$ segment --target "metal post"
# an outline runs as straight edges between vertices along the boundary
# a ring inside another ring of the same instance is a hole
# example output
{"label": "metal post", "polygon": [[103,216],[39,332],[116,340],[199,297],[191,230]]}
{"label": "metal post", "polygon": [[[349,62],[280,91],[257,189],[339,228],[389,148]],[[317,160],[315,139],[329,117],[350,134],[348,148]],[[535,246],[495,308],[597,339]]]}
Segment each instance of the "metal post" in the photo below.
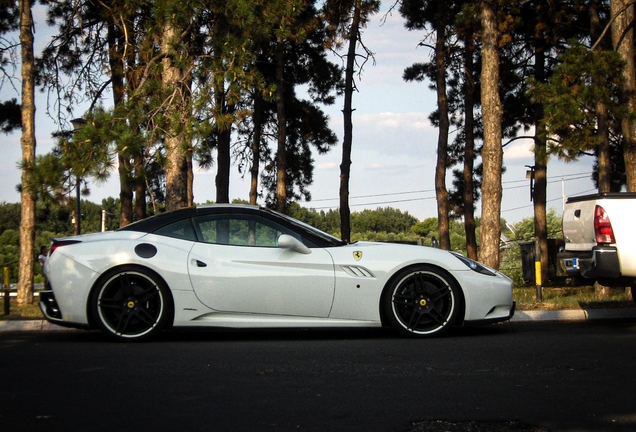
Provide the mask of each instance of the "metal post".
{"label": "metal post", "polygon": [[4,315],[9,315],[10,313],[10,268],[8,267],[4,267]]}
{"label": "metal post", "polygon": [[535,165],[531,166],[527,165],[525,166],[530,169],[526,171],[526,178],[530,180],[530,201],[533,201],[534,193],[534,179]]}

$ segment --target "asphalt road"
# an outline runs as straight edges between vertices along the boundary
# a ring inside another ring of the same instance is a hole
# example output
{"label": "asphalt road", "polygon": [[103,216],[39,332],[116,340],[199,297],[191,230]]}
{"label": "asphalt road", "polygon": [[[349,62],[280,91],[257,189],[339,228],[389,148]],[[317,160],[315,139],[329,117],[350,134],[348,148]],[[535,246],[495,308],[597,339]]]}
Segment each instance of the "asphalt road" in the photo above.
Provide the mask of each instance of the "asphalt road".
{"label": "asphalt road", "polygon": [[96,332],[2,332],[0,340],[0,431],[437,431],[636,431],[636,319],[627,320],[547,323],[514,322],[474,329],[457,329],[446,337],[427,340],[404,340],[388,330],[298,331],[228,331],[163,333],[158,341],[140,344],[109,342]]}

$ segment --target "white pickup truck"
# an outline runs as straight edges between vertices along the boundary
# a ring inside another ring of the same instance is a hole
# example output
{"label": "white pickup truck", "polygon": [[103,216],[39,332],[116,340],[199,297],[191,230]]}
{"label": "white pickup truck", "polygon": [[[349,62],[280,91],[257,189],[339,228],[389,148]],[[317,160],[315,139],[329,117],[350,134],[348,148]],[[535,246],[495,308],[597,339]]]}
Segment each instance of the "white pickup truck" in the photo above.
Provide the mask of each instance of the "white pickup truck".
{"label": "white pickup truck", "polygon": [[597,281],[603,286],[636,286],[636,193],[599,193],[597,194],[568,198],[563,215],[563,231],[565,242],[564,250],[558,254],[558,259],[562,260],[568,276],[586,280],[589,284]]}

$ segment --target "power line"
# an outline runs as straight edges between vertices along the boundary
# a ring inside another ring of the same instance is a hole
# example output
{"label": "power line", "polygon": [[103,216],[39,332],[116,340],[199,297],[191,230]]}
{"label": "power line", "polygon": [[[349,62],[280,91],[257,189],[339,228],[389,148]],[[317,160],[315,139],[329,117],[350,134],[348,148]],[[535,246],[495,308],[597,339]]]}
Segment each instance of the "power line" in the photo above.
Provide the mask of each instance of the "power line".
{"label": "power line", "polygon": [[[350,207],[355,207],[379,205],[421,201],[435,199],[435,196],[424,197],[405,199],[352,204],[350,203]],[[350,199],[373,198],[377,198],[382,197],[434,192],[434,189],[427,190],[405,191],[401,192],[377,194],[362,195],[350,197]],[[589,178],[590,173],[574,173],[559,176],[555,179],[553,176],[552,179],[546,182],[550,184],[566,181],[566,182]],[[517,186],[507,187],[503,190],[510,190],[528,187],[528,179],[522,180],[514,180],[501,183],[502,185],[523,182],[527,184]],[[307,204],[312,203],[339,200],[339,198],[325,198],[306,202]],[[339,207],[337,205],[330,205],[332,206],[311,207],[317,210],[331,209]],[[532,204],[501,211],[505,212],[532,207]],[[548,201],[549,202],[563,199],[559,197]]]}

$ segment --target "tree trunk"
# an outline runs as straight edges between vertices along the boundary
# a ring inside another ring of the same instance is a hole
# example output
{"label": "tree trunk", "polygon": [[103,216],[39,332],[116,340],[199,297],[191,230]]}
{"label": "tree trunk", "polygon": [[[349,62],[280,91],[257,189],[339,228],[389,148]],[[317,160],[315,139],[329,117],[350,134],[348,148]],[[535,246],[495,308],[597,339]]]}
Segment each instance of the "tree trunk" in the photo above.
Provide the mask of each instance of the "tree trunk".
{"label": "tree trunk", "polygon": [[[228,111],[225,87],[225,80],[214,78],[214,102],[216,106],[215,111],[219,113],[220,118],[217,118],[215,131],[217,140],[217,174],[215,179],[216,193],[216,203],[229,203],[229,188],[231,161],[230,147],[231,143],[231,126],[225,126],[226,122],[223,117]],[[221,57],[222,47],[217,47],[215,55],[215,69],[219,70],[223,70],[223,63]]]}
{"label": "tree trunk", "polygon": [[474,68],[473,60],[474,48],[471,39],[467,38],[465,42],[464,60],[465,74],[464,102],[465,120],[465,141],[464,156],[463,179],[463,195],[464,215],[466,242],[467,256],[472,259],[477,260],[478,254],[476,236],[476,224],[474,216],[474,181],[473,177],[474,165],[474,102],[475,88],[473,76]]}
{"label": "tree trunk", "polygon": [[[597,129],[598,129],[599,144],[597,152],[598,170],[598,188],[599,192],[611,192],[611,170],[610,149],[608,109],[605,103],[599,100],[596,104],[596,113],[598,121]],[[600,20],[598,0],[592,0],[589,7],[590,11],[590,34],[594,45],[600,36]],[[600,44],[596,51],[601,51],[604,49]]]}
{"label": "tree trunk", "polygon": [[[547,151],[546,142],[539,137],[546,135],[540,130],[541,121],[543,117],[543,106],[539,104],[535,104],[533,113],[534,117],[535,130],[534,145],[534,193],[533,198],[535,238],[539,246],[539,255],[541,273],[540,277],[541,285],[546,285],[549,276],[548,267],[547,214]],[[542,35],[538,34],[535,37],[535,66],[534,77],[537,82],[545,82],[545,42]]]}
{"label": "tree trunk", "polygon": [[[616,19],[612,22],[611,29],[614,50],[618,52],[626,63],[624,69],[624,87],[621,93],[625,104],[628,108],[630,113],[636,112],[636,68],[634,58],[634,4],[627,6],[631,0],[610,0],[611,17]],[[636,121],[630,116],[622,121],[622,130],[624,137],[624,144],[623,151],[626,174],[626,186],[628,192],[636,192]]]}
{"label": "tree trunk", "polygon": [[496,270],[499,266],[500,220],[502,189],[501,179],[503,158],[502,137],[502,109],[498,86],[499,78],[498,30],[494,2],[490,0],[481,2],[482,44],[482,67],[481,76],[482,92],[481,96],[484,130],[484,139],[482,151],[483,169],[482,203],[481,240],[481,247],[479,253],[480,261]]}
{"label": "tree trunk", "polygon": [[193,158],[192,151],[187,151],[185,156],[186,160],[186,171],[187,169],[186,178],[186,183],[187,207],[194,206],[194,192],[193,188],[194,180],[194,175]]}
{"label": "tree trunk", "polygon": [[133,222],[132,207],[133,209],[133,193],[131,185],[131,169],[129,160],[120,152],[118,152],[118,167],[120,191],[120,201],[121,205],[120,218],[120,228]]}
{"label": "tree trunk", "polygon": [[276,55],[276,78],[277,84],[276,97],[278,133],[277,137],[278,141],[276,159],[277,197],[277,210],[282,213],[286,212],[287,199],[286,164],[286,126],[285,103],[285,95],[284,88],[285,84],[284,75],[284,51],[282,42],[280,42]]}
{"label": "tree trunk", "polygon": [[140,149],[138,154],[134,158],[135,186],[135,192],[134,190],[135,197],[134,208],[136,221],[147,217],[146,200],[146,186],[143,162],[143,156]]}
{"label": "tree trunk", "polygon": [[254,112],[253,116],[254,130],[253,139],[251,144],[252,162],[250,170],[251,179],[249,197],[249,203],[252,205],[257,205],[258,197],[258,177],[260,173],[260,149],[262,133],[263,103],[263,99],[261,93],[257,91],[254,98]]}
{"label": "tree trunk", "polygon": [[[229,126],[217,126],[216,132],[217,134],[217,173],[215,181],[216,187],[216,203],[229,203],[229,191],[231,164],[231,122]],[[226,105],[225,90],[223,81],[217,83],[215,91],[215,101],[218,111],[223,115],[228,115],[232,112],[234,108]],[[221,122],[216,122],[225,125],[225,120]]]}
{"label": "tree trunk", "polygon": [[31,0],[19,0],[20,18],[21,68],[22,87],[21,106],[22,134],[21,139],[22,161],[22,168],[21,181],[22,185],[21,200],[20,249],[17,301],[20,305],[33,303],[33,285],[35,253],[35,234],[36,192],[29,186],[35,162],[36,139],[35,134],[35,79],[33,21],[31,8],[32,4]]}
{"label": "tree trunk", "polygon": [[351,229],[349,199],[349,189],[353,130],[352,115],[353,110],[352,106],[352,102],[354,87],[354,74],[356,47],[358,40],[361,12],[361,0],[356,0],[354,4],[353,17],[349,34],[347,60],[345,74],[345,87],[343,112],[344,128],[344,133],[342,159],[340,167],[340,187],[339,191],[340,203],[341,236],[342,240],[349,242],[351,239]]}
{"label": "tree trunk", "polygon": [[[108,33],[107,37],[109,49],[109,62],[111,74],[113,97],[113,103],[115,107],[119,106],[124,99],[125,90],[124,79],[124,65],[123,53],[126,42],[117,28],[115,24],[111,22],[108,26]],[[132,176],[132,171],[130,162],[125,153],[118,148],[117,152],[118,156],[118,168],[120,191],[120,228],[129,224],[133,221],[133,193],[131,184]]]}
{"label": "tree trunk", "polygon": [[[446,173],[448,162],[448,144],[449,128],[448,101],[446,91],[446,64],[445,60],[446,48],[446,40],[445,35],[446,27],[442,21],[436,31],[437,37],[435,49],[436,79],[437,98],[439,117],[439,131],[437,147],[437,158],[435,174],[435,184],[438,218],[438,224],[439,244],[442,249],[446,250],[450,250],[451,246],[450,241],[449,203],[448,196],[448,191],[446,187]],[[445,2],[438,2],[440,12],[440,16],[445,16]]]}
{"label": "tree trunk", "polygon": [[[166,211],[182,208],[188,205],[187,196],[187,163],[185,151],[186,145],[179,130],[178,120],[171,119],[165,138],[166,158]],[[177,113],[183,108],[184,98],[182,84],[186,80],[181,70],[173,64],[171,57],[173,53],[171,44],[176,36],[176,30],[168,23],[165,28],[161,46],[162,53],[166,56],[163,60],[162,83],[164,91],[172,100],[168,109]],[[167,115],[168,119],[173,116]],[[182,117],[178,114],[177,119]]]}
{"label": "tree trunk", "polygon": [[229,186],[231,162],[230,148],[231,140],[231,129],[227,130],[218,131],[217,165],[216,188],[216,203],[229,203]]}

